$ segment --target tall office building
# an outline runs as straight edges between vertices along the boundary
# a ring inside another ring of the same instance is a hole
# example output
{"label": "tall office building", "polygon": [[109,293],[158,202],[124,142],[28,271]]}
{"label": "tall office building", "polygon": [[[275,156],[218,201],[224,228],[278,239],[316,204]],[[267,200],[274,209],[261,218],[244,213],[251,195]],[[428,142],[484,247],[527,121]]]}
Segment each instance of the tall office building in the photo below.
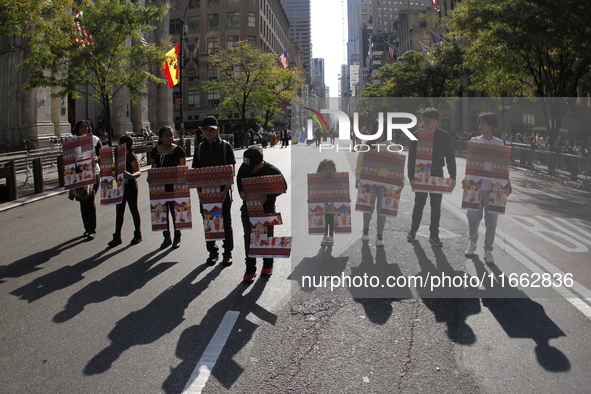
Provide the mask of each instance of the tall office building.
{"label": "tall office building", "polygon": [[326,93],[325,79],[324,62],[324,58],[312,58],[311,76],[313,88],[314,95],[320,97],[324,97]]}
{"label": "tall office building", "polygon": [[311,60],[312,56],[311,31],[311,5],[310,0],[281,0],[290,24],[289,34],[289,38],[295,40],[299,46],[303,58],[306,71],[310,71]]}

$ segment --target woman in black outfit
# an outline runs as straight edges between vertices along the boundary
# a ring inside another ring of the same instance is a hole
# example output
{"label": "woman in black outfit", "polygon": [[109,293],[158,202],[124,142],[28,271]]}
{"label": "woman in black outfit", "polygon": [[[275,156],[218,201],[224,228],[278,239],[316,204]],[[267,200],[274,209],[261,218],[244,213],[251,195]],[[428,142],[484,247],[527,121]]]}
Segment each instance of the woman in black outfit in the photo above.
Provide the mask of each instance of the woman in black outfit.
{"label": "woman in black outfit", "polygon": [[133,238],[129,244],[136,245],[142,241],[140,216],[138,208],[138,187],[137,180],[141,175],[139,164],[137,157],[133,151],[133,139],[127,135],[122,135],[119,140],[119,145],[125,144],[126,150],[126,166],[124,176],[125,182],[123,198],[122,202],[116,205],[116,228],[113,236],[113,240],[108,243],[109,248],[122,244],[121,234],[124,218],[125,206],[127,204],[132,215],[135,229]]}
{"label": "woman in black outfit", "polygon": [[[151,160],[152,168],[162,167],[185,166],[186,162],[186,155],[183,149],[175,144],[173,129],[169,126],[164,126],[159,131],[159,137],[158,144],[151,152]],[[166,203],[167,230],[164,233],[164,240],[160,247],[163,250],[172,244],[173,250],[180,246],[181,231],[176,229],[174,222],[174,203],[170,201]],[[173,219],[174,237],[174,241],[171,241],[169,227],[169,211]],[[173,186],[171,183],[164,186],[166,192],[173,192]]]}

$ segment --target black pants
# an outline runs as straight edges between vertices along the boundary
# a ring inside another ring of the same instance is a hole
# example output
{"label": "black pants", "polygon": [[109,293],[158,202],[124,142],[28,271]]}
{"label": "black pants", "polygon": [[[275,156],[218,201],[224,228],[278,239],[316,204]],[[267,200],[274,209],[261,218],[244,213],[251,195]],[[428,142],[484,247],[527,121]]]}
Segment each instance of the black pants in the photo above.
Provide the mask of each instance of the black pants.
{"label": "black pants", "polygon": [[96,178],[96,182],[93,186],[94,195],[83,201],[80,201],[80,209],[83,223],[86,233],[95,233],[97,224],[96,212],[95,197],[97,193],[100,183],[100,178],[97,174]]}
{"label": "black pants", "polygon": [[325,214],[325,235],[329,235],[332,236],[334,235],[334,230],[335,226],[334,221],[334,214]]}
{"label": "black pants", "polygon": [[418,230],[422,217],[424,208],[428,197],[430,198],[431,216],[431,221],[429,229],[431,234],[429,235],[438,236],[439,232],[439,227],[441,212],[441,205],[443,194],[431,193],[415,192],[415,202],[412,217],[411,231],[414,233]]}
{"label": "black pants", "polygon": [[124,214],[126,203],[128,206],[133,219],[135,231],[141,231],[141,225],[140,216],[138,208],[138,187],[137,182],[130,182],[126,184],[125,183],[123,199],[121,203],[116,205],[116,222],[115,235],[120,237],[124,219]]}
{"label": "black pants", "polygon": [[[231,217],[231,208],[232,200],[230,191],[227,196],[222,205],[222,215],[224,230],[224,236],[225,238],[223,242],[224,256],[231,256],[233,249],[234,245],[233,240],[233,233]],[[219,249],[216,244],[216,241],[206,241],[206,248],[210,254],[219,254]],[[200,210],[203,217],[203,206],[204,205],[200,204]]]}
{"label": "black pants", "polygon": [[[246,257],[245,261],[246,267],[246,273],[254,273],[256,270],[256,258],[248,257],[250,244],[251,232],[250,222],[249,218],[248,213],[245,206],[241,206],[241,216],[244,233],[244,237],[245,253]],[[273,266],[274,260],[273,258],[263,258],[263,268],[268,268]],[[274,226],[267,226],[267,237],[273,237],[274,233]],[[270,212],[264,212],[267,213],[275,213],[275,208]]]}

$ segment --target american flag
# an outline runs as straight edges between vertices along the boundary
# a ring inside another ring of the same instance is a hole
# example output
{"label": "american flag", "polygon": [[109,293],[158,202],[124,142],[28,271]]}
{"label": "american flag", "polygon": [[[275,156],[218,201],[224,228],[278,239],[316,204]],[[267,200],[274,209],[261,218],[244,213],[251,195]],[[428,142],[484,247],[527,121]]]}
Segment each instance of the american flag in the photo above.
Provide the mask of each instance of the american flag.
{"label": "american flag", "polygon": [[287,68],[288,66],[288,55],[286,50],[284,53],[279,56],[279,59],[283,68]]}
{"label": "american flag", "polygon": [[395,52],[395,48],[390,45],[387,43],[385,43],[385,47],[388,52],[389,55],[391,59],[394,59]]}
{"label": "american flag", "polygon": [[81,24],[81,20],[83,16],[83,11],[79,11],[75,16],[75,25],[76,29],[80,32],[81,36],[81,38],[74,37],[72,41],[78,42],[81,46],[85,46],[92,43],[93,42],[92,37],[86,28]]}

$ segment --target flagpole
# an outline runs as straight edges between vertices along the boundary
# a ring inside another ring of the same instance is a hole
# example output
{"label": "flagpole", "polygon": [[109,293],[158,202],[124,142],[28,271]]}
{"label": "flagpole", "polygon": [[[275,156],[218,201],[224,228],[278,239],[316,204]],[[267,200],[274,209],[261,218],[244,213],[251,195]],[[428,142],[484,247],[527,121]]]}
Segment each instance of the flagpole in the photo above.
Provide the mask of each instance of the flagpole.
{"label": "flagpole", "polygon": [[428,29],[432,34],[441,40],[441,42],[445,41],[447,41],[443,39],[443,37],[434,32],[430,29]]}

